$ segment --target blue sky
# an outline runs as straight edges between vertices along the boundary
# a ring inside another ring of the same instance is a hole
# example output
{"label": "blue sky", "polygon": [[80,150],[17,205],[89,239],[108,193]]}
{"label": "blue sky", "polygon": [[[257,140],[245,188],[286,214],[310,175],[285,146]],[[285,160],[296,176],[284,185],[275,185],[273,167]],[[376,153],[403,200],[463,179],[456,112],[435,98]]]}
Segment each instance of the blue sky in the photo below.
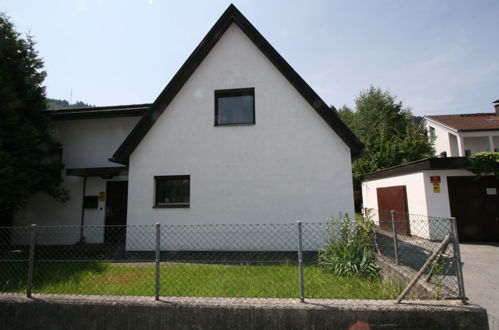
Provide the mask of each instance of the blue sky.
{"label": "blue sky", "polygon": [[[419,115],[494,111],[491,102],[499,98],[499,1],[423,0],[306,1],[234,0],[233,2],[260,32],[328,104],[353,106],[356,94],[372,85],[389,90]],[[68,0],[64,1],[0,0],[0,10],[6,11],[20,32],[30,32],[45,63],[47,97],[69,99],[72,88],[73,101],[79,100],[96,105],[109,105],[153,102],[160,92],[231,2],[219,0],[205,1],[127,0]]]}

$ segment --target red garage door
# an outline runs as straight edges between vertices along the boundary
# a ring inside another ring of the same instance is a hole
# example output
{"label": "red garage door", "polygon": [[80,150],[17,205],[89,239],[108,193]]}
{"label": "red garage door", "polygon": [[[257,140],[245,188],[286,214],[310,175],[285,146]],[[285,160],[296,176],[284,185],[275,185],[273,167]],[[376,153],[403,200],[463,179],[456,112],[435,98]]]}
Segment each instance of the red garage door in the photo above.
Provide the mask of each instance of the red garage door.
{"label": "red garage door", "polygon": [[391,216],[390,212],[391,210],[395,211],[395,215],[397,230],[398,234],[410,235],[410,229],[407,212],[408,214],[406,191],[406,186],[393,186],[389,187],[377,188],[377,197],[380,222],[380,227],[387,230],[392,230]]}

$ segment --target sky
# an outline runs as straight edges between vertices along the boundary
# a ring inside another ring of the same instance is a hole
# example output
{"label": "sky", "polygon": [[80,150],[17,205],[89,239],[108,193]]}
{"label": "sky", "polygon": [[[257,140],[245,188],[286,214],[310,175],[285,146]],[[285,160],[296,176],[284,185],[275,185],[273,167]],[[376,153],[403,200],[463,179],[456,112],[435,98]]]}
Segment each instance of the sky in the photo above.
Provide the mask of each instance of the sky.
{"label": "sky", "polygon": [[30,33],[37,43],[36,47],[44,61],[47,74],[45,84],[48,97],[89,103],[98,106],[128,104],[152,103],[220,16],[232,2],[328,105],[339,107],[345,104],[352,107],[359,92],[373,86],[388,90],[413,111],[415,115],[493,112],[492,101],[499,99],[499,0],[419,0],[309,1],[285,0],[206,0],[202,1],[158,0],[0,0],[0,11],[6,12],[20,33]]}

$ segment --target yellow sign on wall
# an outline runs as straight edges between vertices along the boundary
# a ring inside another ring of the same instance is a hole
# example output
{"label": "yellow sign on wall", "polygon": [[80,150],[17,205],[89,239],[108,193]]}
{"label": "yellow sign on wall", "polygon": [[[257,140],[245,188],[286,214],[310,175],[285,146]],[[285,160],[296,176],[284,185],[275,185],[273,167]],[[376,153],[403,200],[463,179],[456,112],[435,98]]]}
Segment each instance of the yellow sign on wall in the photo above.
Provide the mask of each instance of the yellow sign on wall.
{"label": "yellow sign on wall", "polygon": [[440,184],[438,183],[433,183],[433,192],[436,193],[440,193]]}
{"label": "yellow sign on wall", "polygon": [[105,192],[99,192],[99,201],[105,201]]}

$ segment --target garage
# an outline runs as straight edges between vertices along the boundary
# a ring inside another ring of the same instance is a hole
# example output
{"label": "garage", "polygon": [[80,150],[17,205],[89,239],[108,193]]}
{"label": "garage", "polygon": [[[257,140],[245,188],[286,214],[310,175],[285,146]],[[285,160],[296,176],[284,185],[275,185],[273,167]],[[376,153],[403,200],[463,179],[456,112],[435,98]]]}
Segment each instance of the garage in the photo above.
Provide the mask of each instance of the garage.
{"label": "garage", "polygon": [[462,241],[499,241],[499,196],[497,193],[499,186],[499,180],[492,176],[485,176],[480,178],[465,176],[446,177],[449,191],[450,214],[457,219],[458,231]]}
{"label": "garage", "polygon": [[499,180],[494,176],[478,176],[464,169],[470,166],[466,157],[448,157],[446,158],[429,158],[372,173],[365,175],[362,184],[363,206],[370,209],[378,210],[380,220],[388,220],[389,210],[397,211],[397,220],[400,225],[396,230],[401,234],[419,236],[429,239],[437,239],[441,234],[430,230],[423,233],[417,232],[416,227],[404,213],[424,216],[449,218],[455,216],[460,240],[467,241],[499,242]]}

